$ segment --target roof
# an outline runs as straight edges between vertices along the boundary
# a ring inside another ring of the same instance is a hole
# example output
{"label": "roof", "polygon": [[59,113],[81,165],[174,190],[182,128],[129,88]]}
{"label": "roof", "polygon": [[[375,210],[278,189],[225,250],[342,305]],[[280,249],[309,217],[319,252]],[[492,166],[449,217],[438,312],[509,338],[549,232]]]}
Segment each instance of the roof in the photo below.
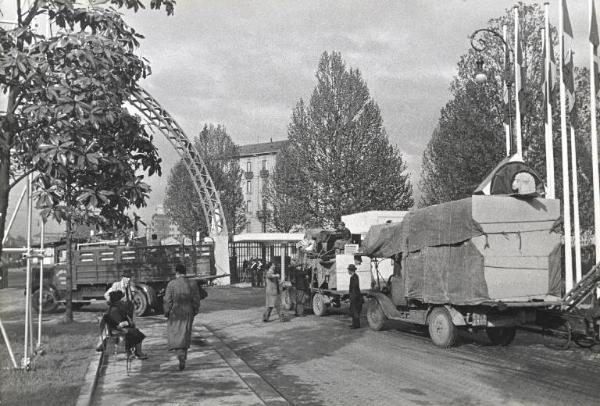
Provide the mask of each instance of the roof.
{"label": "roof", "polygon": [[263,143],[252,144],[244,145],[239,146],[238,152],[240,157],[259,155],[268,154],[273,154],[277,153],[285,146],[290,142],[287,140],[283,140],[281,141],[274,141]]}

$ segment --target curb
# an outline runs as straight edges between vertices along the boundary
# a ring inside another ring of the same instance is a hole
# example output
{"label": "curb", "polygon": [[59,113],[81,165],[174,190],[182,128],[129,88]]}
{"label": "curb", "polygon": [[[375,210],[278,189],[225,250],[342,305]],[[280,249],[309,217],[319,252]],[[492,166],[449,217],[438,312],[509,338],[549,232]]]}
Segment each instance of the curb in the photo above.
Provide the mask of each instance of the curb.
{"label": "curb", "polygon": [[91,361],[86,372],[84,379],[84,383],[80,391],[76,404],[76,406],[91,406],[93,399],[94,393],[97,386],[98,380],[103,363],[103,361],[106,352],[102,351],[99,357]]}

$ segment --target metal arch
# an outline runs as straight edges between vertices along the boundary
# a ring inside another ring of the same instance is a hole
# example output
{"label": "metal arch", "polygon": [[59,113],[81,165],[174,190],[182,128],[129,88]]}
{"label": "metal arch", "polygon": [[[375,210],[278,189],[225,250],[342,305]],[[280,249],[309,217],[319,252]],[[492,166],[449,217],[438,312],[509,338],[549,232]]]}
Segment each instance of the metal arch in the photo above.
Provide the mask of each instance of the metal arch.
{"label": "metal arch", "polygon": [[201,199],[203,212],[211,235],[228,235],[227,225],[218,192],[200,155],[173,117],[144,89],[136,87],[128,101],[148,120],[149,125],[162,133],[175,149],[183,160],[190,174],[195,188]]}

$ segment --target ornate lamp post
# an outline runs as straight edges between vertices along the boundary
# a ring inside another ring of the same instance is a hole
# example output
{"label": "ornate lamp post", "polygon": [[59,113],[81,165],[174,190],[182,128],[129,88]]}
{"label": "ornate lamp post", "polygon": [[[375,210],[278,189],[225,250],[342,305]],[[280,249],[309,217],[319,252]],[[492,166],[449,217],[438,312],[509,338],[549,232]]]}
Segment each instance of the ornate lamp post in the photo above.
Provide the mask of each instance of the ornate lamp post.
{"label": "ornate lamp post", "polygon": [[[507,111],[506,112],[508,120],[509,156],[513,154],[513,142],[514,138],[513,133],[513,120],[514,114],[512,110],[512,87],[514,83],[514,73],[510,66],[514,63],[514,54],[512,49],[505,39],[497,32],[487,28],[477,30],[471,34],[471,47],[480,54],[486,51],[492,46],[491,40],[499,41],[504,46],[505,54],[505,64],[503,72],[503,81],[506,87],[507,97]],[[485,83],[487,80],[487,75],[483,68],[484,62],[481,56],[476,63],[476,70],[474,78],[477,83]]]}

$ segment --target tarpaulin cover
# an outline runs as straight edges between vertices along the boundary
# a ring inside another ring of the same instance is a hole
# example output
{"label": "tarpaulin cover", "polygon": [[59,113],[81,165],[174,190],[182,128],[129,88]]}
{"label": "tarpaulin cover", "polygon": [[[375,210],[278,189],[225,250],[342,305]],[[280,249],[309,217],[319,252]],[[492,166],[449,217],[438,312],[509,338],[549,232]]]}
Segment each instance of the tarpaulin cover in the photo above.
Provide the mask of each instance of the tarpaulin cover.
{"label": "tarpaulin cover", "polygon": [[361,246],[361,250],[365,255],[382,258],[386,258],[399,253],[413,252],[428,247],[460,243],[478,235],[482,235],[483,231],[479,225],[472,217],[472,198],[467,198],[461,200],[444,203],[412,211],[407,214],[401,222],[381,225],[372,226],[366,236]]}

